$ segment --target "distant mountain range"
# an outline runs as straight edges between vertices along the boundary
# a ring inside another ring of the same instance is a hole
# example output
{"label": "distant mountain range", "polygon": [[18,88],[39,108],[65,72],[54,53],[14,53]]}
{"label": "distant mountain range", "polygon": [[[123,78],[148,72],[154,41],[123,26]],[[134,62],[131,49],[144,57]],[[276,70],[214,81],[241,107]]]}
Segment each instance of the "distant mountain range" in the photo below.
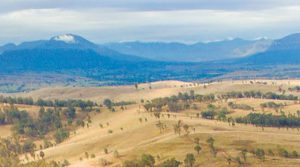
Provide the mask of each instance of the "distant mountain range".
{"label": "distant mountain range", "polygon": [[49,40],[43,40],[28,42],[21,43],[20,45],[8,44],[1,47],[0,51],[2,52],[0,58],[0,70],[7,72],[8,71],[51,71],[73,69],[87,69],[104,67],[109,68],[113,68],[119,64],[123,64],[125,62],[132,62],[143,61],[147,59],[129,55],[123,54],[118,52],[95,44],[79,36],[70,34],[53,37]]}
{"label": "distant mountain range", "polygon": [[[18,45],[12,44],[6,44],[0,48],[0,76],[28,76],[29,73],[37,77],[41,83],[43,80],[42,75],[47,74],[52,75],[53,78],[63,75],[67,75],[68,81],[74,76],[78,77],[82,77],[99,82],[102,84],[130,84],[140,82],[144,82],[169,79],[188,80],[197,80],[217,78],[233,78],[246,77],[250,76],[249,70],[257,76],[268,77],[279,76],[300,77],[300,34],[293,34],[283,38],[274,41],[265,39],[253,40],[254,41],[240,39],[226,40],[217,42],[192,44],[152,42],[151,43],[141,42],[112,43],[99,45],[91,42],[79,36],[71,34],[66,34],[53,37],[48,40],[41,40],[22,43]],[[0,78],[0,92],[2,84],[7,85],[5,77]],[[18,90],[24,90],[25,80],[22,85]],[[279,72],[273,71],[280,68]],[[14,80],[9,83],[14,85]],[[31,79],[30,82],[34,81],[36,79]]]}
{"label": "distant mountain range", "polygon": [[252,55],[248,57],[243,58],[237,61],[237,63],[246,63],[250,65],[275,65],[292,64],[290,65],[296,64],[300,64],[300,33],[296,33],[298,34],[294,34],[284,37],[284,38],[273,41],[269,48],[263,52]]}
{"label": "distant mountain range", "polygon": [[104,44],[104,46],[116,51],[132,55],[136,55],[142,57],[161,61],[194,62],[206,61],[227,59],[232,58],[237,58],[246,56],[265,51],[272,44],[272,40],[268,39],[248,40],[238,38],[233,39],[206,43],[200,42],[193,44],[187,44],[175,42],[171,43],[155,42],[126,42],[112,43]]}

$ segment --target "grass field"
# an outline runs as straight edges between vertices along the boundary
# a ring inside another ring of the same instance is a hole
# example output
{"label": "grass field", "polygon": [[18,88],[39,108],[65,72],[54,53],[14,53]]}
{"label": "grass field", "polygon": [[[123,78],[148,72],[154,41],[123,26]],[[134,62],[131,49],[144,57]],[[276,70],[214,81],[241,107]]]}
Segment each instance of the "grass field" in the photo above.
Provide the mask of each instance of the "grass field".
{"label": "grass field", "polygon": [[[235,159],[244,148],[250,149],[263,148],[266,152],[266,157],[263,162],[248,152],[247,161],[243,166],[269,166],[267,167],[280,166],[284,167],[291,166],[300,166],[300,159],[296,158],[284,158],[277,155],[278,148],[284,148],[291,152],[294,151],[300,152],[300,132],[296,129],[277,128],[265,127],[264,129],[250,125],[240,124],[232,126],[225,122],[203,119],[195,115],[207,107],[208,103],[196,103],[198,109],[189,109],[175,113],[171,113],[169,118],[165,112],[160,119],[154,117],[152,113],[146,112],[142,105],[141,100],[150,100],[159,97],[164,97],[178,94],[180,92],[188,92],[193,89],[197,94],[219,93],[233,91],[259,90],[263,92],[274,92],[279,93],[278,88],[287,89],[293,86],[300,85],[300,80],[259,80],[257,81],[230,81],[216,82],[208,84],[198,84],[175,81],[166,81],[147,84],[140,84],[137,89],[133,86],[103,87],[56,87],[44,88],[34,91],[26,93],[8,94],[12,96],[20,96],[37,98],[58,99],[87,99],[102,103],[103,99],[109,98],[115,101],[135,101],[136,104],[128,105],[123,112],[118,106],[115,113],[104,107],[100,107],[100,113],[91,113],[91,122],[89,128],[79,128],[71,132],[71,136],[65,141],[50,148],[44,149],[46,160],[57,160],[62,161],[66,159],[70,162],[72,167],[93,166],[101,166],[103,159],[112,163],[108,166],[121,166],[125,160],[130,160],[139,158],[142,153],[149,153],[155,156],[157,164],[173,157],[183,162],[187,153],[194,153],[196,157],[196,166],[214,167],[233,166],[239,166]],[[220,107],[228,107],[227,102],[230,101],[239,104],[246,104],[254,108],[254,111],[238,109],[231,109],[230,116],[235,117],[244,116],[252,112],[263,113],[261,112],[277,114],[273,109],[266,108],[263,112],[259,104],[267,102],[286,103],[282,110],[287,113],[296,114],[296,110],[300,109],[300,104],[296,104],[292,101],[284,100],[276,100],[243,98],[241,99],[230,99],[227,101],[215,101],[213,104]],[[190,126],[188,135],[183,131],[180,136],[174,133],[173,127],[179,120]],[[216,157],[212,156],[208,145],[206,141],[210,137],[214,137],[217,151]],[[194,150],[194,138],[199,137],[202,150],[198,156]],[[34,115],[40,108],[36,106],[32,106],[20,105],[16,107],[30,111]],[[5,137],[11,134],[9,126],[0,126],[1,137]],[[167,126],[161,133],[157,126],[158,120]],[[267,150],[274,150],[275,156],[268,154]],[[290,94],[299,95],[299,93],[286,91],[286,94]],[[232,161],[230,165],[227,161],[228,157],[232,157]],[[113,155],[117,149],[119,157]],[[104,149],[108,149],[108,153],[104,153]],[[99,123],[105,126],[100,128]],[[85,157],[87,151],[89,158]]]}

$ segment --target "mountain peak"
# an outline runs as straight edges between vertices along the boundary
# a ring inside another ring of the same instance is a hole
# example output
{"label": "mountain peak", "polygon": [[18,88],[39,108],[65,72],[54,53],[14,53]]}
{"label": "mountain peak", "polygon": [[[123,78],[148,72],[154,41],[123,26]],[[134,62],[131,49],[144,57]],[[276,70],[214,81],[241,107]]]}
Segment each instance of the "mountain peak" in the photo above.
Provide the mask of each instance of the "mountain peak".
{"label": "mountain peak", "polygon": [[67,44],[78,44],[82,43],[81,44],[85,43],[87,44],[91,44],[93,43],[84,38],[80,36],[72,34],[60,34],[62,35],[55,36],[50,39],[50,41],[54,41],[63,42]]}
{"label": "mountain peak", "polygon": [[46,47],[54,46],[57,47],[68,47],[84,48],[88,48],[93,49],[98,47],[97,45],[82,37],[77,35],[71,34],[64,34],[56,36],[55,36],[50,39],[46,44]]}
{"label": "mountain peak", "polygon": [[77,41],[75,36],[71,34],[62,34],[64,35],[59,35],[52,38],[52,40],[65,42],[66,43],[77,43]]}

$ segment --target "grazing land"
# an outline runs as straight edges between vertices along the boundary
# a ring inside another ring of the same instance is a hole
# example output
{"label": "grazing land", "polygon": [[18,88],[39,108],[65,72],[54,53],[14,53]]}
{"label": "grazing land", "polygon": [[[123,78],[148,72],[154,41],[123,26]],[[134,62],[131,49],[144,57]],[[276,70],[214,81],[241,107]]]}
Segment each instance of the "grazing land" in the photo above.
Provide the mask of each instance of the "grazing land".
{"label": "grazing land", "polygon": [[[277,166],[299,166],[300,162],[300,101],[298,88],[300,80],[230,80],[208,83],[198,83],[174,81],[165,81],[124,86],[98,87],[66,87],[62,86],[46,87],[34,91],[19,93],[3,94],[0,99],[1,105],[0,124],[1,144],[8,142],[4,138],[12,138],[10,145],[21,149],[4,155],[14,154],[8,158],[0,158],[0,163],[13,163],[8,161],[16,160],[14,166],[35,166],[70,166],[74,167],[91,166],[122,166],[126,167],[141,166],[175,167],[180,166],[209,166],[213,167],[234,166],[264,166],[268,167]],[[6,152],[5,147],[0,146],[0,153]]]}

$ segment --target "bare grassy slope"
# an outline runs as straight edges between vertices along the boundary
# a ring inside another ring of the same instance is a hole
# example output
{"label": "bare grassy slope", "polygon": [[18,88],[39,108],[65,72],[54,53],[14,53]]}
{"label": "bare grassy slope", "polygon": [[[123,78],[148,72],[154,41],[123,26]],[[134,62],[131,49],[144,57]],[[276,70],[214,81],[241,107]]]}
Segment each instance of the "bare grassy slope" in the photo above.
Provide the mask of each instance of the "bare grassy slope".
{"label": "bare grassy slope", "polygon": [[110,98],[117,101],[138,101],[141,99],[148,100],[159,97],[164,97],[174,95],[179,92],[183,92],[191,90],[195,90],[196,93],[204,94],[213,93],[217,93],[231,91],[261,90],[262,91],[277,91],[279,86],[283,85],[283,87],[286,87],[294,85],[300,85],[300,80],[259,80],[255,82],[267,82],[269,85],[259,84],[250,84],[250,80],[241,80],[239,81],[230,81],[216,82],[209,84],[205,84],[208,86],[204,89],[204,84],[197,84],[187,82],[175,81],[163,81],[151,83],[143,84],[139,84],[137,90],[133,85],[127,86],[103,87],[48,87],[42,88],[34,91],[23,93],[7,94],[14,96],[24,96],[36,98],[57,99],[67,99],[71,98],[84,99],[88,99],[97,101],[101,101],[106,98]]}
{"label": "bare grassy slope", "polygon": [[[150,153],[153,155],[160,155],[160,162],[171,157],[175,157],[183,162],[184,155],[190,152],[194,153],[193,146],[193,141],[194,137],[199,137],[203,150],[197,158],[197,162],[205,166],[224,166],[227,164],[225,157],[229,155],[233,156],[237,156],[242,148],[246,147],[249,149],[257,147],[276,150],[278,146],[300,151],[300,139],[298,130],[289,130],[273,128],[267,128],[263,131],[259,128],[248,125],[237,125],[234,127],[230,126],[226,123],[195,118],[191,118],[185,113],[178,113],[176,118],[173,117],[169,118],[165,117],[160,120],[167,124],[167,129],[161,134],[155,124],[159,121],[143,111],[139,112],[138,106],[131,106],[125,111],[121,111],[114,113],[108,111],[104,111],[99,115],[93,116],[91,127],[78,129],[76,134],[66,141],[52,148],[44,150],[48,159],[62,160],[67,159],[71,162],[72,166],[101,166],[99,161],[103,158],[113,163],[113,166],[119,164],[124,160],[137,158],[143,153]],[[249,158],[250,166],[270,166],[284,164],[281,166],[295,166],[299,163],[299,159],[285,159],[278,157],[275,158],[267,156],[266,161],[262,162],[256,158],[249,154]],[[191,134],[187,136],[184,135],[180,136],[174,134],[172,127],[178,120],[182,120],[186,124],[195,128],[195,131],[191,130]],[[218,151],[217,158],[213,158],[205,141],[212,136],[215,138]],[[90,154],[95,154],[96,158],[85,158],[85,151]],[[117,149],[121,157],[116,159],[112,154]],[[147,118],[147,122],[140,122],[139,118]],[[104,154],[104,148],[108,148],[109,154]],[[98,127],[99,123],[105,124],[103,128]],[[113,130],[112,134],[108,133],[108,130]],[[108,121],[109,126],[105,125]]]}

